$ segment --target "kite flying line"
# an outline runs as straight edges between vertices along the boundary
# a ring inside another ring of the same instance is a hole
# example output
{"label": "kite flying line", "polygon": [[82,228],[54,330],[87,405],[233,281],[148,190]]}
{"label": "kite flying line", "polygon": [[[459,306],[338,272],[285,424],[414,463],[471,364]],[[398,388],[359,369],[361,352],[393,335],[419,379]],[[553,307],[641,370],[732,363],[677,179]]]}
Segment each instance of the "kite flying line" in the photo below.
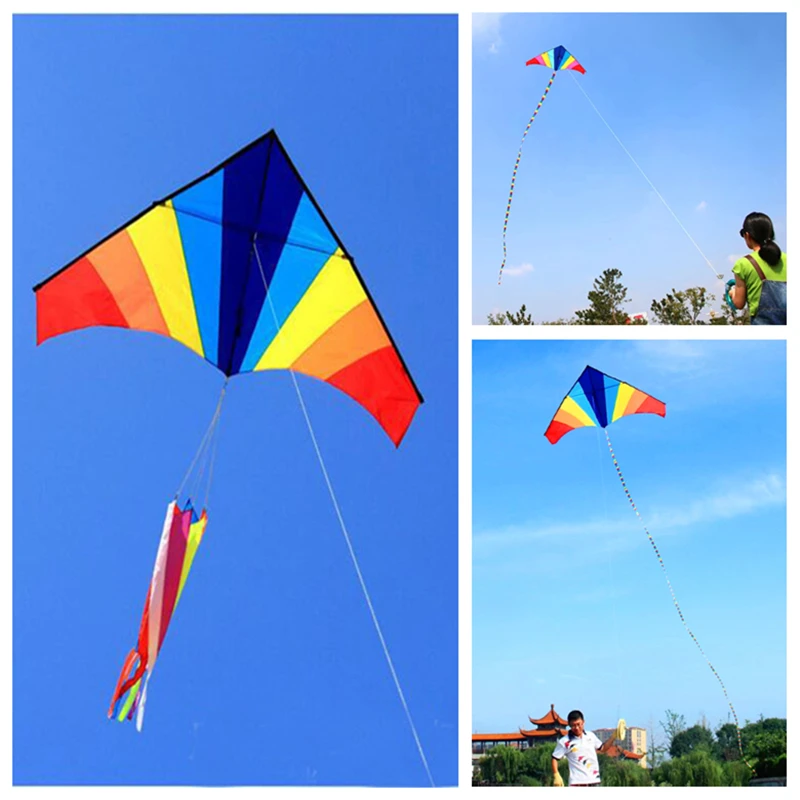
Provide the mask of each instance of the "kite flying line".
{"label": "kite flying line", "polygon": [[[375,610],[336,496],[302,393],[294,371],[290,369],[289,371],[303,416],[305,420],[325,483],[364,597],[398,695],[409,725],[421,760],[431,786],[436,786],[416,728]],[[257,245],[257,234],[254,235],[253,248],[276,329],[280,329],[279,321],[269,289]]]}
{"label": "kite flying line", "polygon": [[649,178],[633,156],[625,146],[595,105],[585,90],[576,79],[576,84],[593,109],[631,161],[653,190],[657,196],[673,217],[688,238],[698,251],[711,270],[713,271],[717,279],[723,280],[723,275],[719,273],[686,228],[673,210]]}

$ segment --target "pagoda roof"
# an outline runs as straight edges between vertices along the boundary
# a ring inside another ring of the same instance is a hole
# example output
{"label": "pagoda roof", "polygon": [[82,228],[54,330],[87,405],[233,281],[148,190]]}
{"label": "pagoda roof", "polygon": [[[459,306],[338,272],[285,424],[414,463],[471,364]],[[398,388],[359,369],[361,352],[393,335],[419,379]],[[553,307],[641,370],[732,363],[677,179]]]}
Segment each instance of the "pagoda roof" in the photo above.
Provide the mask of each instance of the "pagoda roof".
{"label": "pagoda roof", "polygon": [[566,729],[556,728],[549,729],[534,729],[530,730],[520,729],[520,733],[527,737],[541,738],[557,736],[563,736],[567,733]]}
{"label": "pagoda roof", "polygon": [[543,717],[539,719],[529,718],[532,724],[537,725],[552,725],[559,724],[557,725],[567,726],[568,724],[567,720],[560,717],[554,709],[554,704],[551,704],[550,711]]}
{"label": "pagoda roof", "polygon": [[644,757],[644,754],[638,754],[627,750],[617,745],[613,739],[608,739],[598,751],[612,758],[618,758],[623,757],[627,759],[640,760]]}
{"label": "pagoda roof", "polygon": [[481,741],[509,741],[513,740],[520,741],[524,739],[524,736],[519,732],[514,733],[489,733],[485,734],[475,733],[472,734],[472,742]]}

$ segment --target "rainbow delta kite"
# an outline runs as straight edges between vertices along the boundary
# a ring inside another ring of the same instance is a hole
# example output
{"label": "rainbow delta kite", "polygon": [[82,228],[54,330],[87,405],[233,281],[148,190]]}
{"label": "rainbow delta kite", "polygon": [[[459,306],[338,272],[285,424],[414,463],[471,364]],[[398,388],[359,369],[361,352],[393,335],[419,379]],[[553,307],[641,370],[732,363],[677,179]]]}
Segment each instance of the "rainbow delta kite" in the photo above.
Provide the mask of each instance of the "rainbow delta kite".
{"label": "rainbow delta kite", "polygon": [[[37,307],[37,344],[67,332],[94,326],[109,326],[156,333],[177,340],[226,375],[215,414],[197,456],[213,459],[216,428],[228,379],[237,374],[282,369],[319,379],[350,396],[375,418],[395,445],[399,446],[422,399],[351,257],[316,202],[274,131],[270,131],[206,174],[149,207],[34,288]],[[141,729],[145,689],[207,523],[207,510],[190,499],[179,507],[178,496],[168,508],[136,647],[127,657],[108,714],[130,720],[138,708],[137,727]]]}
{"label": "rainbow delta kite", "polygon": [[506,239],[509,217],[518,169],[520,164],[524,142],[531,127],[542,106],[559,71],[567,70],[585,74],[585,68],[562,46],[558,46],[535,57],[526,62],[526,66],[533,65],[540,65],[545,66],[553,70],[551,77],[524,131],[514,166],[505,214],[503,230],[503,259],[499,270],[498,284],[502,283],[502,276],[507,260],[507,246]]}

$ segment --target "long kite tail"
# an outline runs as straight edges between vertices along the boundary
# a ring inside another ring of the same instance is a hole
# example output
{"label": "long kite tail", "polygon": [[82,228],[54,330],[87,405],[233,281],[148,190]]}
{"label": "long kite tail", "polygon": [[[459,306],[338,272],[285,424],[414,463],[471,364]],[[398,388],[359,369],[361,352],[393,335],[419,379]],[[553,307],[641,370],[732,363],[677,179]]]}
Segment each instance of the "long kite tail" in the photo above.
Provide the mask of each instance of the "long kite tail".
{"label": "long kite tail", "polygon": [[663,560],[655,541],[646,526],[626,484],[612,446],[607,430],[603,428],[606,438],[610,454],[627,499],[640,521],[661,567],[669,589],[675,608],[685,629],[699,650],[707,664],[719,683],[731,711],[736,725],[738,745],[741,757],[745,764],[754,772],[756,772],[744,756],[741,733],[738,717],[721,677],[711,663],[699,642],[689,627],[676,597]]}
{"label": "long kite tail", "polygon": [[506,238],[509,216],[515,185],[516,177],[520,162],[525,139],[531,126],[546,98],[549,92],[558,71],[554,70],[545,90],[524,131],[513,171],[504,222],[503,231],[503,258],[499,274],[498,285],[501,283],[503,270],[505,266],[507,258],[507,249]]}

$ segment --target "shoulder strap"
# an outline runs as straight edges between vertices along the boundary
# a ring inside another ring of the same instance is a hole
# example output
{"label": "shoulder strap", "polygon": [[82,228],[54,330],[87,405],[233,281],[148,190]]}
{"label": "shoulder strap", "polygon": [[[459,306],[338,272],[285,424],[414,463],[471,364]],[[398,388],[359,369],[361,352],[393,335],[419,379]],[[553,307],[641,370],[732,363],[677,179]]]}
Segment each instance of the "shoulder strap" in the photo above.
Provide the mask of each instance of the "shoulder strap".
{"label": "shoulder strap", "polygon": [[764,282],[766,279],[765,275],[762,269],[756,260],[752,255],[748,254],[746,258],[751,264],[754,268],[758,275],[761,281]]}

